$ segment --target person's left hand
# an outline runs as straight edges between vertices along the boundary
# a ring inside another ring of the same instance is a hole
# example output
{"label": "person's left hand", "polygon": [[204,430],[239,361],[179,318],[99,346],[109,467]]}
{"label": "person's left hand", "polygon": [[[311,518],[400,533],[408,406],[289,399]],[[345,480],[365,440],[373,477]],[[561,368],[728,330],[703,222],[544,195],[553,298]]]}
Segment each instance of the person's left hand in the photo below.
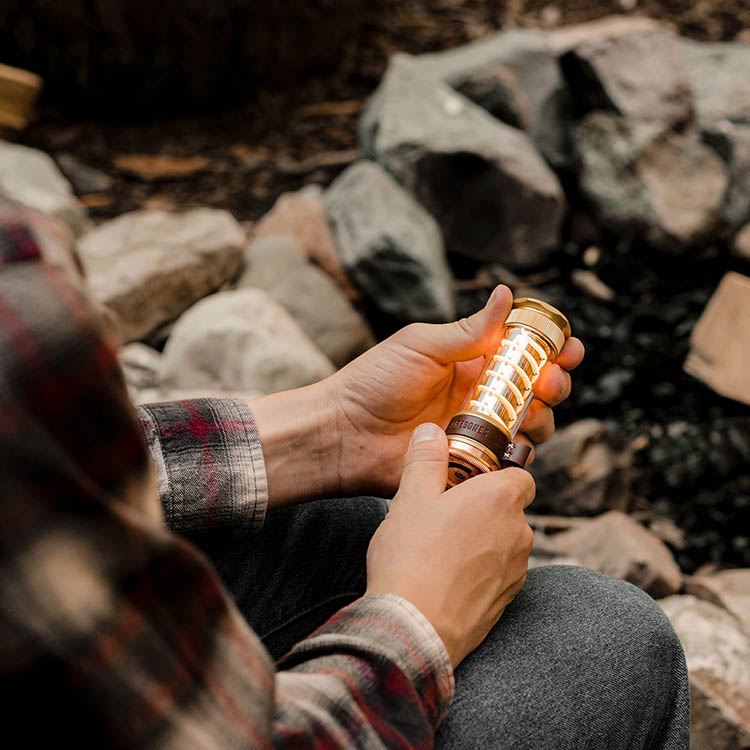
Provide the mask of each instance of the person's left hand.
{"label": "person's left hand", "polygon": [[[449,324],[412,324],[401,330],[349,364],[325,382],[335,406],[338,438],[338,474],[341,494],[366,493],[392,495],[399,483],[403,459],[412,432],[420,423],[433,422],[445,428],[450,420],[462,407],[484,363],[484,355],[497,347],[504,322],[512,306],[512,293],[506,286],[495,289],[485,308],[468,318]],[[517,437],[538,444],[548,439],[554,431],[552,408],[568,397],[571,388],[569,372],[583,359],[584,348],[579,339],[570,337],[554,363],[546,363],[534,388],[535,398],[526,414]]]}

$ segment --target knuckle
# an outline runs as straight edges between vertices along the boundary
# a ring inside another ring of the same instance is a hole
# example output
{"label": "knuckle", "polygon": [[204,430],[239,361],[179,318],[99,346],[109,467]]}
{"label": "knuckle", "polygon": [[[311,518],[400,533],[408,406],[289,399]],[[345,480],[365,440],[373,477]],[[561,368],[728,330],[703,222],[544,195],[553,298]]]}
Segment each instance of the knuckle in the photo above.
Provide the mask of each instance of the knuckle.
{"label": "knuckle", "polygon": [[460,332],[469,337],[473,338],[472,327],[471,322],[468,317],[462,317],[453,324],[458,328]]}
{"label": "knuckle", "polygon": [[507,472],[516,489],[516,492],[519,497],[525,497],[532,496],[535,492],[535,483],[534,479],[530,473],[524,469],[516,468],[510,468],[502,471]]}

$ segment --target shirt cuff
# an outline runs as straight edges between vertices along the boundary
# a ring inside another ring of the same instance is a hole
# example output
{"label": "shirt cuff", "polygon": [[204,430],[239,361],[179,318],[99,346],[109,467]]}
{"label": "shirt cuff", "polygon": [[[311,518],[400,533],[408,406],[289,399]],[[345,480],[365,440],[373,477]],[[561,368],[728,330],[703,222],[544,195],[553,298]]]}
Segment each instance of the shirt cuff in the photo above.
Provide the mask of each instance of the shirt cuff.
{"label": "shirt cuff", "polygon": [[158,483],[158,490],[168,525],[175,533],[196,533],[225,529],[239,537],[259,529],[264,521],[268,499],[267,480],[260,440],[252,414],[247,404],[239,399],[204,399],[149,404],[138,407],[138,415],[141,420]]}
{"label": "shirt cuff", "polygon": [[371,660],[386,661],[397,666],[408,679],[421,697],[424,712],[433,728],[437,727],[449,710],[454,694],[454,679],[451,661],[443,642],[428,619],[409,601],[399,596],[390,594],[372,594],[361,598],[339,611],[309,637],[297,644],[279,664],[280,669],[289,669],[318,656],[357,652],[367,654]]}

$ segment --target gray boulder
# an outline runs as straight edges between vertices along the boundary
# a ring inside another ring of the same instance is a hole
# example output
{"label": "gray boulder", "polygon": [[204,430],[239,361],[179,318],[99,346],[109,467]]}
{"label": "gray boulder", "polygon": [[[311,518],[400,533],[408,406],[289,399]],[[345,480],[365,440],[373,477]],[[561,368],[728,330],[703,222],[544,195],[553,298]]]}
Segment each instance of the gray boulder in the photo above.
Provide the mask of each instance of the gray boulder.
{"label": "gray boulder", "polygon": [[726,120],[737,123],[750,124],[750,86],[748,80],[748,71],[750,71],[750,44],[736,43],[706,43],[683,39],[681,43],[682,54],[691,82],[694,93],[696,112],[700,122]]}
{"label": "gray boulder", "polygon": [[556,55],[550,47],[547,34],[539,31],[515,29],[501,32],[458,48],[442,52],[422,55],[416,58],[417,64],[427,73],[445,82],[500,120],[510,125],[528,130],[532,139],[547,161],[557,168],[569,164],[567,133],[569,123],[568,98],[561,78]]}
{"label": "gray boulder", "polygon": [[569,530],[552,536],[550,540],[552,551],[559,555],[575,558],[585,567],[631,582],[656,598],[667,596],[680,590],[682,586],[681,573],[670,551],[663,542],[630,517],[618,511],[612,511]]}
{"label": "gray boulder", "polygon": [[736,750],[750,747],[750,637],[733,616],[718,606],[691,596],[671,596],[659,602],[669,618],[684,648],[690,681],[691,711],[691,750]]}
{"label": "gray boulder", "polygon": [[121,337],[127,342],[143,338],[163,324],[172,321],[195,302],[234,277],[240,267],[246,236],[238,222],[226,211],[200,207],[177,215],[161,211],[137,211],[125,214],[85,234],[79,242],[79,249],[94,296],[115,312],[119,319]]}
{"label": "gray boulder", "polygon": [[642,16],[618,15],[611,15],[592,21],[565,26],[550,30],[547,34],[550,47],[556,54],[561,56],[582,44],[588,42],[599,42],[606,39],[615,39],[633,34],[641,34],[665,28],[663,24],[658,20]]}
{"label": "gray boulder", "polygon": [[267,235],[253,244],[248,250],[245,269],[237,284],[238,288],[261,288],[288,311],[300,327],[321,350],[340,368],[376,342],[368,325],[350,303],[343,291],[327,273],[307,261],[303,249],[294,238],[275,235]]}
{"label": "gray boulder", "polygon": [[630,484],[632,464],[632,451],[627,441],[611,427],[595,419],[585,419],[557,431],[548,442],[537,447],[535,460],[530,469],[538,486],[534,507],[535,511],[547,512],[570,516],[599,514],[608,510],[627,510],[630,498]]}
{"label": "gray boulder", "polygon": [[237,288],[258,288],[268,292],[277,283],[295,269],[307,263],[307,257],[300,243],[294,236],[286,234],[269,234],[253,240],[245,252],[243,269],[237,281]]}
{"label": "gray boulder", "polygon": [[592,112],[575,128],[573,138],[580,188],[601,222],[626,236],[642,236],[654,246],[677,251],[698,243],[708,237],[719,221],[728,180],[725,166],[713,150],[702,142],[696,133],[664,132],[661,124],[626,119],[614,113]]}
{"label": "gray boulder", "polygon": [[439,229],[429,214],[378,165],[368,161],[360,161],[350,167],[336,179],[324,195],[325,204],[344,268],[371,304],[386,314],[403,322],[420,321],[444,321],[454,319],[455,307],[452,277],[446,261]]}
{"label": "gray boulder", "polygon": [[70,229],[74,236],[78,236],[88,225],[87,210],[76,198],[69,182],[64,177],[51,157],[41,151],[0,140],[0,191],[10,198],[64,222]]}
{"label": "gray boulder", "polygon": [[579,114],[595,110],[611,110],[627,118],[659,123],[666,129],[690,122],[693,116],[691,87],[686,67],[683,62],[679,40],[675,35],[665,30],[659,29],[610,37],[603,36],[582,41],[561,57],[560,65],[571,91],[575,94],[575,108]]}
{"label": "gray boulder", "polygon": [[251,239],[253,243],[267,235],[281,235],[294,237],[299,243],[308,258],[330,275],[342,289],[349,299],[356,300],[357,293],[342,267],[327,218],[321,188],[317,185],[308,185],[297,192],[285,193],[280,196],[271,210],[267,213],[253,226]]}
{"label": "gray boulder", "polygon": [[499,121],[442,82],[426,74],[412,58],[397,54],[392,60],[378,89],[370,101],[361,121],[360,139],[365,155],[381,164],[439,220],[448,251],[484,261],[494,261],[515,266],[528,266],[543,262],[558,242],[566,201],[559,183],[526,134]]}
{"label": "gray boulder", "polygon": [[309,339],[286,311],[267,294],[259,289],[245,289],[214,294],[202,300],[188,310],[177,322],[168,340],[163,354],[160,386],[163,391],[271,393],[296,388],[316,382],[333,373],[334,367],[330,361]]}

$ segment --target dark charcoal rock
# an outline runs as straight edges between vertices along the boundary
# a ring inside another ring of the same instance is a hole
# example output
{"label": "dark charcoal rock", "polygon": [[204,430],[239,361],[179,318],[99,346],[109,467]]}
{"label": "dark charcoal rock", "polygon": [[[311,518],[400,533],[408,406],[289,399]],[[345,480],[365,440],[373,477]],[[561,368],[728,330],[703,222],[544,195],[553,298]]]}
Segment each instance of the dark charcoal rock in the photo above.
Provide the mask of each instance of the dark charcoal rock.
{"label": "dark charcoal rock", "polygon": [[523,132],[503,124],[435,78],[429,76],[410,58],[398,55],[392,62],[378,90],[370,101],[361,123],[361,140],[364,153],[381,164],[399,180],[439,221],[448,251],[480,260],[495,261],[512,266],[528,266],[543,262],[558,243],[565,201],[559,182],[538,154],[529,138]]}
{"label": "dark charcoal rock", "polygon": [[713,151],[694,133],[665,132],[662,123],[630,120],[612,113],[592,112],[575,129],[573,138],[581,190],[604,225],[631,237],[641,237],[654,246],[680,253],[711,236],[719,220],[728,179],[725,166]]}
{"label": "dark charcoal rock", "polygon": [[564,515],[593,515],[609,510],[626,510],[629,504],[632,457],[632,451],[627,441],[611,427],[593,419],[585,419],[557,431],[549,441],[537,448],[536,459],[530,468],[537,484],[537,496],[534,503],[534,510]]}
{"label": "dark charcoal rock", "polygon": [[566,167],[571,162],[567,136],[569,122],[569,108],[568,97],[558,68],[557,57],[550,47],[547,34],[538,31],[514,29],[502,32],[455,49],[433,54],[422,55],[417,59],[427,72],[446,82],[499,119],[513,126],[528,129],[535,144],[549,163],[556,167]]}
{"label": "dark charcoal rock", "polygon": [[736,123],[750,124],[750,87],[748,83],[748,70],[750,70],[750,45],[739,43],[705,43],[684,39],[681,42],[683,56],[694,91],[696,112],[700,121],[714,121],[726,119]]}
{"label": "dark charcoal rock", "polygon": [[454,318],[455,306],[452,279],[445,259],[442,241],[437,225],[427,212],[376,163],[361,160],[350,167],[338,177],[323,196],[344,269],[372,306],[402,322],[424,321],[441,322]]}
{"label": "dark charcoal rock", "polygon": [[678,38],[664,29],[629,34],[613,38],[590,39],[579,44],[561,58],[560,65],[574,98],[576,111],[584,114],[593,110],[612,110],[627,118],[657,122],[667,129],[692,120],[692,97],[689,78],[682,57]]}

